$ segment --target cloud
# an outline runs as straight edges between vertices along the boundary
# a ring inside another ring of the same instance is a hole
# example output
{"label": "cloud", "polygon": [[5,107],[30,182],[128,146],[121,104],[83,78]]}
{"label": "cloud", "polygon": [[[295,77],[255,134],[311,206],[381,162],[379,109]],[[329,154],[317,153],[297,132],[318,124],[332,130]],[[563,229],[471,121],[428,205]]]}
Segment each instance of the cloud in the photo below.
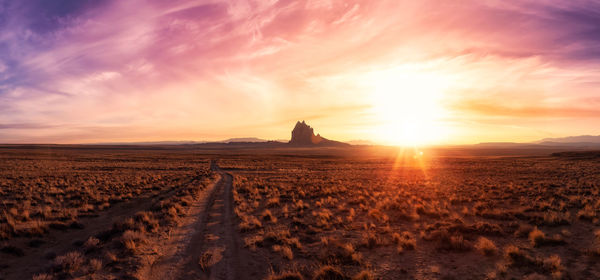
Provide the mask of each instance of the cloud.
{"label": "cloud", "polygon": [[519,118],[538,119],[565,118],[570,119],[593,118],[600,118],[600,109],[595,108],[575,107],[553,106],[532,106],[529,104],[518,106],[512,106],[504,105],[483,100],[464,100],[459,104],[455,104],[453,107],[458,110],[476,114],[476,116],[483,117],[501,117],[517,119]]}
{"label": "cloud", "polygon": [[49,128],[58,127],[60,126],[54,125],[43,124],[27,123],[12,123],[4,124],[0,123],[0,130],[13,129],[23,130],[24,129],[32,129]]}
{"label": "cloud", "polygon": [[357,16],[360,6],[359,4],[354,4],[351,9],[350,9],[339,18],[332,23],[334,25],[345,23],[345,22],[358,19],[358,16]]}
{"label": "cloud", "polygon": [[[516,118],[565,117],[591,118],[597,111],[580,106],[581,101],[594,97],[600,75],[600,4],[593,1],[497,1],[396,1],[388,0],[224,1],[157,1],[137,0],[123,1],[38,0],[0,3],[0,117],[6,124],[37,124],[51,127],[57,124],[66,129],[120,125],[126,127],[170,126],[182,124],[181,130],[200,130],[208,135],[222,127],[249,126],[255,123],[280,123],[299,116],[348,115],[357,116],[357,123],[373,122],[370,116],[363,116],[360,107],[347,111],[330,109],[348,106],[368,106],[369,89],[362,87],[360,79],[367,73],[398,66],[420,64],[449,76],[460,76],[447,99],[462,105],[449,108],[485,116],[504,115]],[[568,94],[575,98],[566,99],[565,109],[553,104],[534,105],[536,100],[555,100]],[[514,101],[505,107],[495,105],[499,101],[510,98]],[[338,122],[343,118],[332,117],[321,121]],[[142,136],[141,129],[131,129]],[[347,138],[363,138],[358,135]]]}

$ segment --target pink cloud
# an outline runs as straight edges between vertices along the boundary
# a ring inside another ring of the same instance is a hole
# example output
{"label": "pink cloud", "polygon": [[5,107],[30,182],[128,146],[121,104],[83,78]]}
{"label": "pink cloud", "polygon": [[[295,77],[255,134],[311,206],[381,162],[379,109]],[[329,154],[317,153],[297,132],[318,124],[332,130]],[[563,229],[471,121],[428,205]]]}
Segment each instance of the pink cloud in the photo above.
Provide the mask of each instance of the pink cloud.
{"label": "pink cloud", "polygon": [[[6,28],[0,29],[0,37],[6,44],[0,47],[0,117],[10,124],[24,123],[19,139],[27,140],[29,133],[40,141],[58,141],[75,128],[120,124],[126,127],[168,126],[175,123],[183,124],[182,129],[197,129],[208,135],[217,128],[273,122],[272,118],[287,120],[318,113],[302,113],[302,107],[317,111],[333,107],[368,106],[351,77],[360,77],[360,73],[410,63],[435,63],[448,73],[461,73],[472,86],[455,88],[451,100],[472,100],[472,95],[492,103],[510,95],[521,109],[511,111],[522,118],[544,115],[546,111],[530,104],[532,100],[572,95],[568,108],[580,108],[577,103],[593,97],[599,80],[598,66],[600,55],[599,17],[593,11],[597,4],[584,1],[343,1],[339,0],[275,1],[111,1],[92,6],[44,7],[16,6],[0,12],[7,20]],[[341,100],[336,90],[311,82],[325,80],[334,76],[343,78],[348,90],[357,90],[348,100]],[[331,122],[355,117],[357,125],[367,120],[358,109],[354,111],[340,110],[337,117],[328,117]],[[244,134],[263,133],[279,138],[276,129],[288,129],[282,125],[275,128],[239,132]],[[54,10],[57,20],[35,22],[30,19],[41,14]],[[148,137],[138,129],[125,131],[131,139]],[[52,130],[39,130],[31,123],[52,126]],[[454,110],[474,111],[478,106],[468,106]],[[340,137],[363,138],[340,133]],[[0,131],[0,140],[9,138]],[[494,88],[510,92],[500,94]],[[260,107],[263,115],[254,111]]]}

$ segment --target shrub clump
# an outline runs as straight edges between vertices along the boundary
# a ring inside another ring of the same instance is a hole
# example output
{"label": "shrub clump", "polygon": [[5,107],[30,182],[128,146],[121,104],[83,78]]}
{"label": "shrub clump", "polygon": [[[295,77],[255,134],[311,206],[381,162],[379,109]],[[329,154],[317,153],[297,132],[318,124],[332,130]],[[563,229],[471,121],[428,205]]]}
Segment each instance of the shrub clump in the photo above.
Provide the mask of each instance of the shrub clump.
{"label": "shrub clump", "polygon": [[497,248],[494,243],[490,240],[484,237],[479,237],[476,242],[475,244],[475,248],[483,254],[487,256],[490,256],[496,254],[497,250]]}
{"label": "shrub clump", "polygon": [[317,280],[344,280],[348,278],[341,272],[339,268],[329,265],[325,265],[320,268],[315,274],[314,279]]}

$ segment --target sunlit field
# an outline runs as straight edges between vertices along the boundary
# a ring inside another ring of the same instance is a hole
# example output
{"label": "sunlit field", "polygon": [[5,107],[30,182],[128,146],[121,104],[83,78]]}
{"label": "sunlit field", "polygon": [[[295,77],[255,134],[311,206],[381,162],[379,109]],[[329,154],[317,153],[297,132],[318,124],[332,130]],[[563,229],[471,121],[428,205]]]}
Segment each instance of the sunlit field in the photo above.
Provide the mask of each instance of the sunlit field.
{"label": "sunlit field", "polygon": [[235,174],[235,192],[236,210],[244,246],[259,256],[268,256],[271,279],[287,279],[285,275],[295,275],[299,278],[340,279],[351,277],[362,279],[519,279],[534,275],[559,279],[598,278],[600,272],[597,263],[600,252],[599,210],[598,162],[555,158],[486,158],[468,157],[431,159],[426,166],[409,161],[400,164],[390,159],[282,157],[270,157],[257,169],[257,162],[247,159],[222,160],[222,165],[231,167]]}
{"label": "sunlit field", "polygon": [[577,157],[568,154],[527,156],[478,156],[428,155],[427,151],[414,154],[329,149],[292,151],[282,150],[207,151],[177,148],[169,149],[28,149],[3,148],[1,156],[0,181],[2,202],[0,223],[1,253],[0,277],[8,279],[165,279],[220,279],[220,273],[234,273],[241,279],[523,279],[594,279],[600,277],[600,185],[600,162],[593,158]]}
{"label": "sunlit field", "polygon": [[0,0],[0,280],[349,280],[392,279],[491,280],[496,279],[557,280],[600,279],[600,0],[469,0],[451,1],[429,0],[102,0]]}
{"label": "sunlit field", "polygon": [[0,279],[45,279],[60,279],[81,277],[92,279],[111,279],[133,275],[142,265],[164,250],[156,246],[159,240],[169,236],[170,232],[181,224],[180,218],[199,194],[214,178],[206,158],[200,158],[190,155],[156,151],[89,149],[54,149],[43,147],[30,149],[3,149],[0,153]]}

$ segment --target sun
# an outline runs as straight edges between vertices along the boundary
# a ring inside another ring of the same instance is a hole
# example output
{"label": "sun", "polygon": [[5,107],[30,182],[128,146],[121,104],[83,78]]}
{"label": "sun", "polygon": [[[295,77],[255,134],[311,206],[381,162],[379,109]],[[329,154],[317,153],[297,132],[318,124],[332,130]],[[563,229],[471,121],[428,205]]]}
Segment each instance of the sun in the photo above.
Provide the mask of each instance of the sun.
{"label": "sun", "polygon": [[448,86],[448,79],[438,74],[425,72],[411,67],[407,67],[377,72],[372,74],[369,79],[372,86],[371,99],[373,111],[378,123],[376,134],[380,141],[391,145],[410,146],[420,146],[433,144],[442,140],[448,135],[448,128],[441,122],[447,114],[441,103],[444,93]]}

